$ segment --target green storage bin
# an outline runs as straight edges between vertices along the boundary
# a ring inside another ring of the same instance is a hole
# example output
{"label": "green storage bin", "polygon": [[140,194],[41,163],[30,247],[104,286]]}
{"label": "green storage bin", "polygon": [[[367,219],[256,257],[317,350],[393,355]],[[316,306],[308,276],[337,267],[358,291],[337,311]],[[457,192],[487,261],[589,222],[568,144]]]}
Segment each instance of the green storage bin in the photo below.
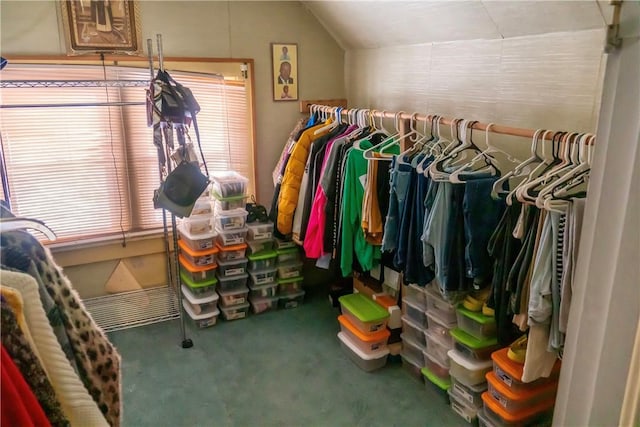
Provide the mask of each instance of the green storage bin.
{"label": "green storage bin", "polygon": [[249,265],[248,267],[249,271],[265,270],[272,269],[276,268],[277,257],[277,253],[274,249],[269,251],[263,251],[256,254],[252,254],[248,256],[249,261]]}
{"label": "green storage bin", "polygon": [[491,360],[491,353],[499,349],[500,347],[496,337],[480,339],[471,335],[459,328],[455,328],[450,331],[450,335],[454,338],[454,349],[461,353],[464,356],[479,361]]}
{"label": "green storage bin", "polygon": [[180,274],[180,278],[183,284],[187,286],[191,292],[199,297],[203,297],[212,296],[215,292],[215,288],[218,281],[215,276],[208,280],[200,282],[194,282],[188,273],[181,269]]}
{"label": "green storage bin", "polygon": [[389,317],[388,311],[366,296],[358,293],[343,296],[339,298],[342,312],[353,325],[363,333],[368,334],[376,332],[385,328]]}

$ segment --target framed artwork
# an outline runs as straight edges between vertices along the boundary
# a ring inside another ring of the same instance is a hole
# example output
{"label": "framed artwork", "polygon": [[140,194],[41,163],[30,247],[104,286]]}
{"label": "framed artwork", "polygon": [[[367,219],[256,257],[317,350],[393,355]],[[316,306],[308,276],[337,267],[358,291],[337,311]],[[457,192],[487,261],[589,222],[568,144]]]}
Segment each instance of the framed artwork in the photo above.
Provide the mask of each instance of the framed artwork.
{"label": "framed artwork", "polygon": [[140,23],[138,5],[136,1],[130,0],[60,0],[61,13],[67,46],[67,55],[74,55],[104,53],[138,55],[143,53],[142,49]]}
{"label": "framed artwork", "polygon": [[299,96],[298,93],[299,84],[297,63],[298,65],[298,46],[294,43],[271,43],[272,71],[273,97],[274,101],[297,101]]}

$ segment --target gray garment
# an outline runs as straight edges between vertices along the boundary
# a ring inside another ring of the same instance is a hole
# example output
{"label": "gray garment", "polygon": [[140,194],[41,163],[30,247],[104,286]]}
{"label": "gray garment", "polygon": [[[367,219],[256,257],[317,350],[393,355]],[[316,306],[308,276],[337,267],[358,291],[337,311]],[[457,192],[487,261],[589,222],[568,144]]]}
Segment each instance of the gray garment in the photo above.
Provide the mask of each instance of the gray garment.
{"label": "gray garment", "polygon": [[573,199],[567,213],[567,219],[564,237],[563,258],[564,273],[561,285],[561,299],[559,317],[559,330],[566,334],[572,296],[573,286],[573,279],[579,250],[579,246],[585,205],[585,199]]}
{"label": "gray garment", "polygon": [[552,266],[553,272],[551,286],[552,307],[550,332],[548,346],[548,351],[559,350],[563,345],[563,337],[559,329],[559,320],[561,289],[560,291],[562,271],[562,247],[563,243],[565,215],[557,212],[549,212],[548,215],[552,217]]}
{"label": "gray garment", "polygon": [[348,140],[347,136],[336,139],[331,147],[330,151],[326,154],[327,156],[325,163],[325,168],[321,177],[320,184],[326,195],[331,187],[331,182],[335,180],[336,174],[336,168],[339,167],[339,163],[337,159],[341,150],[341,148]]}
{"label": "gray garment", "polygon": [[555,247],[553,239],[553,226],[554,218],[556,218],[556,226],[558,217],[549,212],[545,218],[539,241],[538,249],[536,253],[530,285],[530,293],[528,305],[528,325],[550,323],[552,312],[552,302],[551,300],[552,286],[555,276],[555,271],[553,267],[553,260],[552,256]]}
{"label": "gray garment", "polygon": [[444,278],[447,269],[445,248],[447,241],[446,229],[448,216],[451,206],[453,184],[446,182],[442,182],[438,187],[432,208],[428,216],[425,220],[423,234],[421,238],[423,243],[423,264],[428,267],[433,265],[438,285],[443,294],[447,291],[443,288]]}

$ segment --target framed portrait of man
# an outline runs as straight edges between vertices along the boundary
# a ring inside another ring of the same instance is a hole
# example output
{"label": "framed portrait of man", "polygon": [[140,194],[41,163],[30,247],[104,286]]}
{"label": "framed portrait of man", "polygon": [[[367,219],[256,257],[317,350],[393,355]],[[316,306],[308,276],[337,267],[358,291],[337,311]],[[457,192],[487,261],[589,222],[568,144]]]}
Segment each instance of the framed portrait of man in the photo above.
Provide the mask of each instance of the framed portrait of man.
{"label": "framed portrait of man", "polygon": [[298,76],[298,46],[294,43],[271,43],[272,71],[273,97],[274,101],[294,101],[298,100],[298,89],[299,85]]}
{"label": "framed portrait of man", "polygon": [[137,1],[129,0],[63,0],[59,2],[67,46],[67,55],[77,55],[97,53],[104,53],[138,55],[142,54],[141,32],[138,6]]}

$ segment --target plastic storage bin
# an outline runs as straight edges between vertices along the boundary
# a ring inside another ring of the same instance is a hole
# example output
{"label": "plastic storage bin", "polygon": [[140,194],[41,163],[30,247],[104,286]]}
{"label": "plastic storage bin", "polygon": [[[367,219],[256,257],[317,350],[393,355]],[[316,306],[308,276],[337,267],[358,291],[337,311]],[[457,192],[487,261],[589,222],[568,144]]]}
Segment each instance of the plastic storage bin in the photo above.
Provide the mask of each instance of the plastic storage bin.
{"label": "plastic storage bin", "polygon": [[218,277],[218,286],[221,291],[234,291],[240,289],[245,288],[247,284],[248,274],[244,272],[244,274],[232,276],[222,277]]}
{"label": "plastic storage bin", "polygon": [[183,218],[180,225],[182,226],[185,231],[195,236],[203,234],[207,234],[214,231],[213,224],[213,215],[209,214],[210,215],[192,215],[192,216]]}
{"label": "plastic storage bin", "polygon": [[468,386],[462,383],[453,376],[451,378],[452,382],[451,386],[454,392],[469,405],[480,408],[483,404],[481,394],[487,390],[487,386],[486,382],[484,383],[477,384],[473,386]]}
{"label": "plastic storage bin", "polygon": [[267,239],[253,240],[247,240],[246,242],[248,246],[248,252],[251,256],[251,254],[258,254],[264,251],[269,251],[273,250],[274,246],[274,241],[271,237]]}
{"label": "plastic storage bin", "polygon": [[478,427],[500,427],[487,417],[487,416],[484,410],[484,407],[481,407],[478,412]]}
{"label": "plastic storage bin", "polygon": [[218,195],[222,198],[229,198],[241,196],[245,195],[248,179],[233,171],[226,171],[224,172],[216,172],[212,174],[213,185],[212,189],[213,193]]}
{"label": "plastic storage bin", "polygon": [[457,319],[456,310],[455,306],[443,298],[438,290],[433,286],[426,287],[426,310],[435,314],[446,323],[456,323]]}
{"label": "plastic storage bin", "polygon": [[446,404],[449,404],[449,396],[448,391],[451,387],[451,383],[449,378],[443,379],[433,374],[426,366],[420,370],[424,376],[425,388],[435,390],[437,394],[441,397]]}
{"label": "plastic storage bin", "polygon": [[281,250],[291,248],[297,248],[296,243],[290,240],[284,240],[276,238],[275,241],[275,249],[277,250]]}
{"label": "plastic storage bin", "polygon": [[210,311],[196,314],[191,307],[185,298],[182,303],[184,310],[193,321],[198,328],[204,328],[212,326],[216,324],[218,316],[220,312],[217,307]]}
{"label": "plastic storage bin", "polygon": [[296,262],[300,261],[301,256],[300,255],[300,251],[296,248],[288,248],[286,249],[277,250],[277,262],[280,264],[284,264]]}
{"label": "plastic storage bin", "polygon": [[260,298],[275,297],[277,294],[277,282],[272,284],[268,284],[264,285],[256,286],[252,284],[249,285],[250,293],[250,298]]}
{"label": "plastic storage bin", "polygon": [[295,308],[302,304],[304,300],[305,291],[297,291],[299,292],[279,295],[278,307],[282,309],[290,309]]}
{"label": "plastic storage bin", "polygon": [[207,197],[202,197],[197,199],[192,209],[191,216],[205,215],[209,215],[213,214],[213,205],[211,200]]}
{"label": "plastic storage bin", "polygon": [[431,356],[425,351],[423,351],[422,356],[426,367],[435,375],[444,380],[450,377],[450,370],[448,364],[446,365],[442,364],[437,360]]}
{"label": "plastic storage bin", "polygon": [[273,283],[276,288],[277,286],[276,277],[277,269],[267,269],[265,270],[249,271],[251,282],[255,285],[262,285],[269,284]]}
{"label": "plastic storage bin", "polygon": [[343,350],[354,363],[362,370],[368,372],[372,372],[385,366],[388,358],[389,352],[388,348],[384,348],[371,353],[364,352],[350,340],[348,336],[340,331],[337,335]]}
{"label": "plastic storage bin", "polygon": [[493,371],[497,379],[501,381],[508,387],[517,392],[541,385],[552,381],[556,381],[559,376],[561,364],[560,361],[556,362],[549,378],[541,378],[535,381],[528,383],[521,382],[523,371],[523,364],[519,364],[510,360],[507,355],[508,347],[494,352],[491,356],[493,363]]}
{"label": "plastic storage bin", "polygon": [[178,257],[180,266],[180,271],[194,284],[199,284],[205,282],[209,282],[213,279],[215,284],[217,264],[206,266],[195,266],[190,263],[181,253]]}
{"label": "plastic storage bin", "polygon": [[248,269],[251,271],[264,270],[269,269],[276,268],[277,252],[272,250],[272,251],[261,252],[260,254],[253,254],[248,256],[249,262]]}
{"label": "plastic storage bin", "polygon": [[274,225],[273,222],[255,222],[247,224],[248,230],[248,239],[252,240],[269,239],[273,238]]}
{"label": "plastic storage bin", "polygon": [[242,244],[226,246],[222,246],[218,243],[216,243],[216,247],[218,248],[218,252],[217,256],[218,260],[225,261],[235,260],[245,258],[247,244]]}
{"label": "plastic storage bin", "polygon": [[454,338],[454,348],[466,357],[481,361],[491,360],[491,353],[500,348],[496,338],[484,339],[479,339],[468,334],[459,328],[455,328],[450,331],[451,336]]}
{"label": "plastic storage bin", "polygon": [[235,210],[221,211],[216,212],[214,220],[215,229],[223,231],[236,230],[245,228],[246,220],[248,213],[245,209],[236,209]]}
{"label": "plastic storage bin", "polygon": [[469,405],[466,401],[456,394],[453,389],[449,389],[450,405],[453,411],[455,412],[468,422],[468,423],[476,425],[479,408]]}
{"label": "plastic storage bin", "polygon": [[182,284],[181,289],[185,300],[187,300],[195,314],[200,314],[209,312],[214,311],[218,301],[218,295],[214,292],[211,294],[199,295],[192,292],[188,286]]}
{"label": "plastic storage bin", "polygon": [[402,328],[403,334],[419,344],[424,347],[427,345],[425,335],[425,330],[421,326],[417,324],[411,319],[406,316],[402,316]]}
{"label": "plastic storage bin", "polygon": [[438,316],[441,313],[430,311],[426,311],[427,325],[427,330],[430,330],[434,334],[439,336],[442,341],[447,343],[451,347],[453,347],[453,339],[450,334],[450,330],[456,327],[457,322],[450,323]]}
{"label": "plastic storage bin", "polygon": [[247,196],[243,195],[230,197],[223,197],[216,193],[217,192],[211,191],[214,198],[214,207],[215,211],[223,211],[239,209],[245,209]]}
{"label": "plastic storage bin", "polygon": [[180,278],[182,283],[187,286],[187,287],[193,295],[199,298],[204,298],[213,296],[215,294],[216,284],[219,282],[215,276],[213,278],[206,281],[197,282],[193,282],[190,277],[184,271],[180,271]]}
{"label": "plastic storage bin", "polygon": [[452,350],[448,353],[450,360],[450,375],[456,378],[456,381],[470,387],[486,382],[485,374],[492,369],[492,361],[480,361],[467,358],[456,350]]}
{"label": "plastic storage bin", "polygon": [[[423,357],[423,351],[426,348],[421,346],[418,343],[412,340],[403,334],[401,334],[402,343],[403,347],[403,353],[413,360],[421,360]],[[421,367],[426,365],[424,363]]]}
{"label": "plastic storage bin", "polygon": [[291,278],[298,277],[302,275],[302,269],[303,265],[302,262],[294,262],[278,265],[278,277],[282,279],[286,279]]}
{"label": "plastic storage bin", "polygon": [[193,251],[198,251],[207,250],[213,248],[215,244],[216,233],[213,231],[209,233],[194,235],[185,230],[183,224],[179,224],[177,227],[181,240]]}
{"label": "plastic storage bin", "polygon": [[220,297],[220,302],[221,306],[226,307],[243,304],[248,301],[247,300],[249,289],[245,287],[235,290],[224,291],[222,290],[218,290]]}
{"label": "plastic storage bin", "polygon": [[247,231],[246,227],[245,229],[232,230],[224,231],[216,230],[217,234],[216,241],[219,246],[232,246],[241,244],[245,243]]}
{"label": "plastic storage bin", "polygon": [[433,330],[427,329],[425,332],[427,353],[435,359],[442,365],[449,366],[449,362],[448,351],[452,349],[450,342],[437,333],[439,332]]}
{"label": "plastic storage bin", "polygon": [[278,279],[278,292],[280,295],[284,295],[298,292],[302,290],[303,277],[296,277],[298,278],[284,279]]}
{"label": "plastic storage bin", "polygon": [[511,389],[499,380],[493,372],[489,372],[486,376],[488,384],[488,391],[491,397],[496,401],[508,412],[513,413],[519,412],[527,409],[528,407],[535,406],[550,399],[554,399],[557,391],[558,382],[549,382],[540,386],[535,387],[528,389],[523,389],[517,392]]}
{"label": "plastic storage bin", "polygon": [[373,334],[364,334],[355,327],[343,314],[338,317],[342,333],[348,336],[350,342],[357,346],[362,352],[369,353],[375,352],[386,347],[390,334],[389,330],[381,330]]}
{"label": "plastic storage bin", "polygon": [[228,321],[232,320],[241,319],[247,317],[250,305],[249,303],[246,303],[228,307],[220,306],[220,310],[222,315],[224,319]]}
{"label": "plastic storage bin", "polygon": [[366,334],[370,334],[385,329],[389,316],[389,312],[364,295],[358,293],[340,296],[339,300],[341,307],[341,311],[356,328]]}
{"label": "plastic storage bin", "polygon": [[[390,315],[387,325],[387,329],[398,329],[402,328],[402,313],[400,308],[397,303],[396,299],[389,296],[389,295],[382,293],[377,294],[373,294],[372,298],[375,302],[388,311]],[[419,338],[415,340],[421,343],[424,341],[424,338]]]}
{"label": "plastic storage bin", "polygon": [[197,267],[210,266],[216,266],[216,255],[218,251],[217,247],[212,248],[201,251],[195,251],[188,247],[182,238],[181,240],[178,240],[178,245],[183,256],[190,264]]}
{"label": "plastic storage bin", "polygon": [[403,368],[410,376],[419,381],[422,382],[425,380],[422,374],[423,363],[422,359],[412,359],[411,357],[404,353],[404,348],[401,354]]}
{"label": "plastic storage bin", "polygon": [[250,301],[252,312],[256,314],[260,314],[265,312],[277,310],[278,306],[278,302],[279,298],[277,297],[266,297],[264,298],[250,298],[249,302]]}
{"label": "plastic storage bin", "polygon": [[403,296],[403,300],[405,299],[409,300],[414,303],[414,304],[423,308],[423,311],[426,307],[426,297],[425,288],[419,286],[415,284],[409,284],[402,288],[405,293]]}
{"label": "plastic storage bin", "polygon": [[412,320],[416,324],[426,330],[427,324],[426,313],[422,307],[409,300],[403,299],[402,304],[402,310],[405,316]]}
{"label": "plastic storage bin", "polygon": [[458,327],[470,335],[482,340],[495,337],[496,335],[496,327],[495,318],[490,316],[486,316],[481,313],[472,312],[461,306],[456,310]]}
{"label": "plastic storage bin", "polygon": [[220,260],[218,264],[218,273],[219,277],[227,277],[245,274],[247,270],[247,266],[248,262],[247,258],[242,258],[240,259],[230,260],[224,261]]}
{"label": "plastic storage bin", "polygon": [[484,411],[484,417],[488,419],[491,423],[503,426],[514,426],[544,425],[549,424],[553,413],[553,408],[555,400],[551,399],[517,412],[511,413],[507,411],[495,400],[491,396],[488,392],[484,392],[482,396]]}

